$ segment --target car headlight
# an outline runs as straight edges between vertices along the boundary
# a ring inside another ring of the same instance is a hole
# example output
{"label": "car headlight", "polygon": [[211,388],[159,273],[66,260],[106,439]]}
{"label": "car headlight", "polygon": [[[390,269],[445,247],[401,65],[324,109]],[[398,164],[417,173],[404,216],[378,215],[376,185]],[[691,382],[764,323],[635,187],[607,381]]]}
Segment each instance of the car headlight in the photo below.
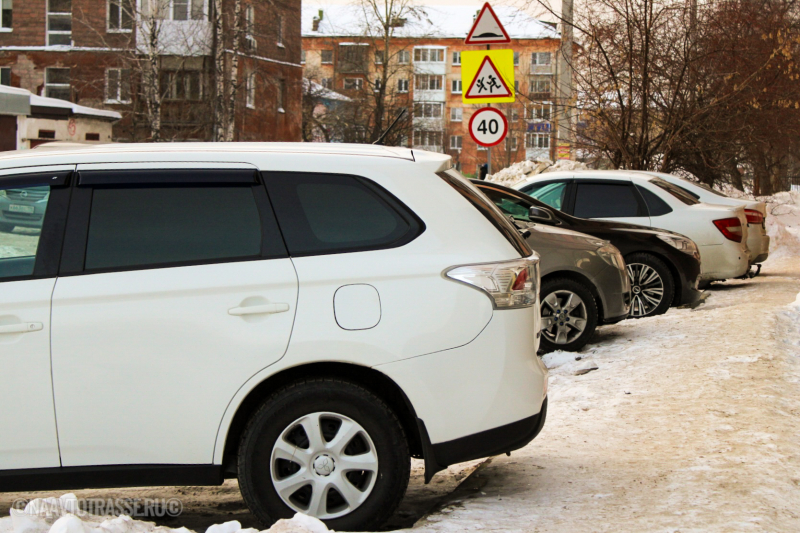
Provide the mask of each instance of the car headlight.
{"label": "car headlight", "polygon": [[620,270],[625,270],[626,267],[624,259],[619,250],[614,246],[610,244],[606,244],[597,249],[597,254],[608,264],[615,267]]}
{"label": "car headlight", "polygon": [[685,253],[693,256],[697,259],[700,260],[699,250],[695,242],[690,239],[684,237],[662,233],[658,233],[657,237],[671,246]]}

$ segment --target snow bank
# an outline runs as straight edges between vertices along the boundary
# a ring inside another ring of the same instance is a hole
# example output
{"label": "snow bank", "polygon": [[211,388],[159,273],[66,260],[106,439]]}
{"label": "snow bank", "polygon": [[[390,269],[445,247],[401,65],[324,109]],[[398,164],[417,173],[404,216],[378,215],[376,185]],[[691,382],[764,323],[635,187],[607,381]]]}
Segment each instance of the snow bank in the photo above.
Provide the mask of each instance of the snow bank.
{"label": "snow bank", "polygon": [[516,163],[491,175],[487,176],[487,180],[504,185],[510,186],[528,177],[542,173],[561,171],[578,170],[588,170],[588,168],[584,163],[567,160],[559,160],[555,164],[548,159],[537,159],[535,160],[528,160]]}
{"label": "snow bank", "polygon": [[[156,525],[151,522],[137,520],[125,515],[111,518],[97,516],[83,512],[79,509],[78,500],[74,494],[67,494],[57,498],[35,499],[29,502],[23,510],[12,508],[9,517],[0,519],[0,533],[193,533],[186,528],[170,528]],[[260,533],[326,533],[330,531],[321,520],[298,513],[290,520],[279,520],[271,528]],[[257,529],[243,529],[239,521],[232,521],[210,526],[205,533],[259,533]]]}
{"label": "snow bank", "polygon": [[758,199],[767,203],[767,217],[766,221],[767,233],[771,237],[770,248],[770,257],[780,257],[800,255],[800,192],[793,191],[791,192],[781,192],[769,197],[763,197]]}

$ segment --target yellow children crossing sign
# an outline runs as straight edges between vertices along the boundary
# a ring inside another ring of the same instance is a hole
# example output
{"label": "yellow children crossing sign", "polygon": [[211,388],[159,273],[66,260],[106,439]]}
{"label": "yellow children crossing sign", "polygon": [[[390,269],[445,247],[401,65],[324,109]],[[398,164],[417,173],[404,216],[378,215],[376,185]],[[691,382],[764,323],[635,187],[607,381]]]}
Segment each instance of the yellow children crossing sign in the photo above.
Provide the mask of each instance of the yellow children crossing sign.
{"label": "yellow children crossing sign", "polygon": [[462,101],[467,104],[498,103],[509,103],[515,101],[514,84],[514,59],[512,50],[489,50],[485,51],[462,51],[461,56],[462,78],[467,89],[462,92]]}

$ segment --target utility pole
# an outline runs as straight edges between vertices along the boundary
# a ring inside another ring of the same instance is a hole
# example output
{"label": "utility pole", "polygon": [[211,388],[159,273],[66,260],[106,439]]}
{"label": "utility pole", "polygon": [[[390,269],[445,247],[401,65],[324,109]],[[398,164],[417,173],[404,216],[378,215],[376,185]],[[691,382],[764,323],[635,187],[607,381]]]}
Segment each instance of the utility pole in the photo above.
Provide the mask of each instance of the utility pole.
{"label": "utility pole", "polygon": [[558,130],[556,152],[556,159],[561,159],[561,150],[566,150],[567,158],[571,159],[573,144],[573,112],[572,107],[574,103],[573,86],[573,0],[562,0],[561,29],[561,47],[558,59],[557,84],[557,101],[561,109],[557,109],[558,121]]}

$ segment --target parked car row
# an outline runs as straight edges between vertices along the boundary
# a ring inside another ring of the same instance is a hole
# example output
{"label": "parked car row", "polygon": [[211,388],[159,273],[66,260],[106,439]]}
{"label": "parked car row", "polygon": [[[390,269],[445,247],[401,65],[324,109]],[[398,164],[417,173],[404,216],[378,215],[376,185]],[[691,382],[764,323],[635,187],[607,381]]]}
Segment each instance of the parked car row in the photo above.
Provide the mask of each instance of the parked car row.
{"label": "parked car row", "polygon": [[319,518],[336,530],[375,530],[395,512],[408,485],[411,457],[424,458],[426,482],[448,465],[520,449],[536,437],[545,423],[548,401],[547,369],[537,355],[539,348],[576,350],[588,342],[596,326],[665,312],[669,306],[697,301],[699,280],[742,274],[740,266],[765,255],[763,236],[758,254],[746,255],[748,210],[738,205],[709,206],[661,176],[631,175],[585,180],[574,175],[551,175],[521,184],[520,190],[463,179],[446,155],[399,148],[335,144],[163,144],[66,147],[6,154],[0,160],[0,402],[9,407],[0,415],[0,491],[24,491],[155,485],[216,485],[235,477],[251,511],[264,525],[300,512]]}

